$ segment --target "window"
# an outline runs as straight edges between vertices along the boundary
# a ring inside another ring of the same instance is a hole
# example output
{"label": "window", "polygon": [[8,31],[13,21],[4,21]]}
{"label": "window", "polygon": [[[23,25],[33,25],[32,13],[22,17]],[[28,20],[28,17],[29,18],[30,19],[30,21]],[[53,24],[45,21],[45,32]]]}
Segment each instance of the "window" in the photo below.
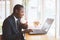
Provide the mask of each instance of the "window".
{"label": "window", "polygon": [[0,33],[2,33],[2,25],[5,18],[10,15],[10,1],[8,0],[0,0]]}
{"label": "window", "polygon": [[35,21],[39,21],[39,24],[42,25],[47,18],[53,18],[54,20],[54,21],[47,35],[51,36],[55,36],[55,28],[56,16],[56,5],[57,7],[56,3],[57,5],[56,0],[25,0],[23,4],[24,4],[26,12],[28,22],[29,26],[29,28],[35,28],[32,26],[34,26],[33,22]]}

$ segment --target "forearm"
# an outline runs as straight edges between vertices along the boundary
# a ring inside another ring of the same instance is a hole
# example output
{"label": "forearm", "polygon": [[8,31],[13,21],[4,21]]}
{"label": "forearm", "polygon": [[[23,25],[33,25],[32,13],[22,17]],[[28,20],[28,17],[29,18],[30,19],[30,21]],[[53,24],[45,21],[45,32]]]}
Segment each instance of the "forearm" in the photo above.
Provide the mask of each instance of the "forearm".
{"label": "forearm", "polygon": [[22,24],[22,28],[24,29],[27,29],[28,27],[28,25],[24,24]]}
{"label": "forearm", "polygon": [[25,29],[21,32],[24,33],[34,32],[31,30],[33,29]]}

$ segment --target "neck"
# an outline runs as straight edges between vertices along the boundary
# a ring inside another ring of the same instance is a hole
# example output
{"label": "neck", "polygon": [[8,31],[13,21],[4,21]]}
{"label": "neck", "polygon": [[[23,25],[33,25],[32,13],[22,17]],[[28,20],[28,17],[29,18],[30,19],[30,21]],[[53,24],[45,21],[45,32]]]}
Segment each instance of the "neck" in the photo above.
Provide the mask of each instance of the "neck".
{"label": "neck", "polygon": [[15,16],[18,20],[18,18],[21,19],[21,17],[16,16],[18,15],[12,15]]}

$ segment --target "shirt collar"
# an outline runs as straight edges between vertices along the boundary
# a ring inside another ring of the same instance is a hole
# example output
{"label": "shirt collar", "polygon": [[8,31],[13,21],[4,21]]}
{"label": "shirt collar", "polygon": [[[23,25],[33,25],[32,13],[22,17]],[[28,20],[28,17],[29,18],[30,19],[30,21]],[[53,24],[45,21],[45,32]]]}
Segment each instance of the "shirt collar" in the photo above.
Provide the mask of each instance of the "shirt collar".
{"label": "shirt collar", "polygon": [[15,21],[19,20],[14,16]]}

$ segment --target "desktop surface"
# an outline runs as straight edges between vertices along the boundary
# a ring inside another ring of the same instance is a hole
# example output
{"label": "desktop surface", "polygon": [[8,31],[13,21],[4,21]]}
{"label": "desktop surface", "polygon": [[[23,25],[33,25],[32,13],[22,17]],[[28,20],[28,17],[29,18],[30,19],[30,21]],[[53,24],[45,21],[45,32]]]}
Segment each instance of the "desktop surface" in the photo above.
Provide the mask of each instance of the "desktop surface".
{"label": "desktop surface", "polygon": [[25,34],[26,40],[56,40],[55,36],[51,36],[45,35],[30,35],[27,33]]}

